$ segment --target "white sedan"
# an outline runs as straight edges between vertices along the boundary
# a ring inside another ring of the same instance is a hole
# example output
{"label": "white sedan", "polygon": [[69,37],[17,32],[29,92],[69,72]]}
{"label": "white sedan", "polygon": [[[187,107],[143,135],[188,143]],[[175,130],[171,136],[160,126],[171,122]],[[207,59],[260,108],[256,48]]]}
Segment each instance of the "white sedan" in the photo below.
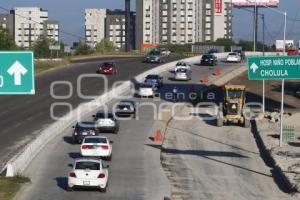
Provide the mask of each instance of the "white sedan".
{"label": "white sedan", "polygon": [[144,84],[140,84],[138,91],[138,95],[141,97],[153,97],[155,96],[157,92],[157,88],[153,85],[155,84],[146,83],[142,83]]}
{"label": "white sedan", "polygon": [[102,192],[106,192],[107,185],[108,181],[108,169],[104,167],[101,160],[84,158],[80,158],[82,159],[76,159],[74,165],[72,165],[72,170],[69,172],[68,177],[68,191],[71,191],[76,188],[94,188],[98,189]]}
{"label": "white sedan", "polygon": [[234,52],[230,53],[229,53],[227,57],[227,62],[241,62],[241,57],[238,53]]}
{"label": "white sedan", "polygon": [[111,160],[112,152],[112,147],[111,143],[112,143],[107,137],[101,136],[89,136],[85,137],[81,145],[81,154],[82,156],[91,157],[99,157],[107,159],[107,160]]}

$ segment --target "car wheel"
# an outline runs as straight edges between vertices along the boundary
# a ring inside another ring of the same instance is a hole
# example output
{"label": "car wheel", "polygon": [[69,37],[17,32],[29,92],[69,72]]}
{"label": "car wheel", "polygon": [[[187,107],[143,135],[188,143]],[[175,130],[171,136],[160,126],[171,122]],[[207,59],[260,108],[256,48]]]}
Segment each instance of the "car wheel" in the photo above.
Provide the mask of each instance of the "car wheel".
{"label": "car wheel", "polygon": [[73,188],[68,186],[67,185],[67,189],[65,189],[69,192],[72,192],[73,190]]}
{"label": "car wheel", "polygon": [[107,161],[111,161],[112,159],[112,153],[108,158],[107,156]]}
{"label": "car wheel", "polygon": [[106,193],[107,191],[107,187],[103,188],[100,188],[100,192],[102,193]]}

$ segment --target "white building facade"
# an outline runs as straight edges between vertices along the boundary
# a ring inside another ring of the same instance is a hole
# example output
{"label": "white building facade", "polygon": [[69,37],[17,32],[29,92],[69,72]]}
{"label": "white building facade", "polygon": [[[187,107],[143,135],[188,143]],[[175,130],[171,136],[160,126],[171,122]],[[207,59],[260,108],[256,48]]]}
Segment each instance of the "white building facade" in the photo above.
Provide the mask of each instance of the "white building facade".
{"label": "white building facade", "polygon": [[14,13],[15,11],[15,41],[18,46],[21,46],[26,48],[31,47],[34,42],[44,33],[44,21],[49,19],[48,18],[48,11],[42,9],[37,7],[16,7]]}
{"label": "white building facade", "polygon": [[200,42],[208,42],[217,40],[219,38],[232,38],[231,29],[231,4],[227,3],[223,0],[137,0],[136,3],[137,17],[136,21],[137,21],[136,27],[137,41],[136,46],[139,46],[143,43],[168,44],[168,43],[175,44],[182,44]]}
{"label": "white building facade", "polygon": [[106,9],[85,9],[85,36],[86,44],[93,48],[105,37],[105,23],[106,13]]}

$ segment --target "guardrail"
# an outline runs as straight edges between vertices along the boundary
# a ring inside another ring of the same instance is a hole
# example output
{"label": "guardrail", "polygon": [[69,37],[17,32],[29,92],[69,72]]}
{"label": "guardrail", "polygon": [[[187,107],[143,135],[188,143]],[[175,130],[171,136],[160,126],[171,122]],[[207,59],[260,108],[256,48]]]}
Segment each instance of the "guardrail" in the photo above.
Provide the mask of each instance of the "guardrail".
{"label": "guardrail", "polygon": [[[131,89],[131,81],[127,81],[122,84],[102,95],[98,98],[90,102],[81,104],[75,109],[63,117],[61,118],[69,117],[69,120],[59,120],[55,122],[47,128],[40,132],[39,136],[30,143],[20,152],[10,160],[5,167],[1,172],[2,174],[6,169],[6,176],[10,176],[9,177],[17,175],[22,174],[26,168],[35,157],[49,142],[60,134],[63,129],[69,127],[76,122],[78,112],[83,116],[85,116],[91,113],[95,112],[95,109],[100,108],[100,102],[102,106],[112,100],[115,95],[123,95]],[[173,69],[178,61],[174,61],[157,67],[142,73],[134,77],[138,81],[142,81],[146,75],[154,73],[157,74]],[[196,63],[200,62],[201,56],[194,57],[188,58],[181,60],[192,63]],[[220,53],[215,55],[221,59],[226,57],[228,53]],[[260,53],[247,53],[247,55],[260,55]]]}

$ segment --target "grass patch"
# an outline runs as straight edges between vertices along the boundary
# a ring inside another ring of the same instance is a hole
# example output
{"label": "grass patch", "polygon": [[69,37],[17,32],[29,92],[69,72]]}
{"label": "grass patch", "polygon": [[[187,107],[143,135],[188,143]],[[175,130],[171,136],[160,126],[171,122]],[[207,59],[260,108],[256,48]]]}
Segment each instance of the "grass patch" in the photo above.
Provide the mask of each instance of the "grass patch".
{"label": "grass patch", "polygon": [[17,177],[0,177],[0,199],[3,200],[12,200],[20,189],[22,185],[23,185],[30,182],[30,179],[25,177],[19,176],[15,176]]}
{"label": "grass patch", "polygon": [[53,68],[64,66],[70,63],[69,62],[67,59],[64,59],[60,61],[36,61],[35,64],[35,73],[40,73],[44,71],[46,71]]}

